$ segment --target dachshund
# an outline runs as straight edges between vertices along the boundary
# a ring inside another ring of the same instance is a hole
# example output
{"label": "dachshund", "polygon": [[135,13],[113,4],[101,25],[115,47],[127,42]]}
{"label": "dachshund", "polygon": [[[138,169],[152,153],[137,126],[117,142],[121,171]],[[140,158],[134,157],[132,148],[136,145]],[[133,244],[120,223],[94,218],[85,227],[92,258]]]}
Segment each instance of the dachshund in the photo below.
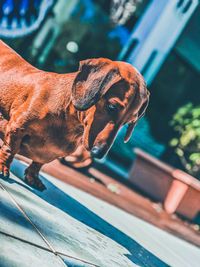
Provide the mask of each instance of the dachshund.
{"label": "dachshund", "polygon": [[81,143],[87,149],[93,157],[102,158],[109,150],[116,136],[119,129],[126,124],[128,125],[124,141],[128,141],[135,125],[137,121],[144,113],[148,104],[149,94],[142,76],[132,65],[124,62],[114,61],[104,58],[96,58],[80,61],[78,72],[63,74],[42,71],[34,67],[26,61],[2,41],[0,41],[0,137],[3,141],[0,151],[0,174],[2,178],[8,178],[10,165],[16,153],[20,154],[31,159],[32,162],[25,171],[24,179],[27,184],[42,191],[46,188],[39,178],[39,172],[43,164],[50,162],[57,158],[64,157],[73,153]]}

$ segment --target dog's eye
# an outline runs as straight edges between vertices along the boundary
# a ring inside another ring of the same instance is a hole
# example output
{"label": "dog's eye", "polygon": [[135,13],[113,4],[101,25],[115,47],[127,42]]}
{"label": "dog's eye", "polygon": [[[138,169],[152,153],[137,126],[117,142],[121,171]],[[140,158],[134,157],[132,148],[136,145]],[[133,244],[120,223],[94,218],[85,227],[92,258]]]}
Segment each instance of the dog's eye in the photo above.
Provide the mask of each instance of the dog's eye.
{"label": "dog's eye", "polygon": [[108,104],[107,106],[107,110],[110,114],[114,114],[118,113],[118,109],[117,105],[112,104]]}

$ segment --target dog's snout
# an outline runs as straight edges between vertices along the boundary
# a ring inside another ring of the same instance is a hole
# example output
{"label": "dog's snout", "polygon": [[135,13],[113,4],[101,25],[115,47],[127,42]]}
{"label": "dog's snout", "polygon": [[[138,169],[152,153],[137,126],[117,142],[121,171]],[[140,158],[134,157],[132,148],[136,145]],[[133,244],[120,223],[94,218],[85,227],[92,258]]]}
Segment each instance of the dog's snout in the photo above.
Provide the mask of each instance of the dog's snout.
{"label": "dog's snout", "polygon": [[91,153],[92,157],[96,158],[100,158],[99,159],[103,157],[105,153],[105,146],[101,145],[102,146],[95,146],[91,149]]}

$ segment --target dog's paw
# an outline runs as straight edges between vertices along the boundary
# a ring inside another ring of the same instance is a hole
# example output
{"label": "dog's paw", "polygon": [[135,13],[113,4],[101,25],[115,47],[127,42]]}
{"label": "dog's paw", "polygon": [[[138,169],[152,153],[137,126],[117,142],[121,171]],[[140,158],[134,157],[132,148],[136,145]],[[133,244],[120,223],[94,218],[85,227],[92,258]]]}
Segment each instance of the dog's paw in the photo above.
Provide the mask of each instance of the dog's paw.
{"label": "dog's paw", "polygon": [[10,172],[9,174],[9,169],[5,164],[1,163],[0,164],[0,178],[7,179],[9,178]]}
{"label": "dog's paw", "polygon": [[24,178],[25,183],[37,190],[42,191],[43,191],[47,188],[46,187],[38,177],[33,177],[29,175],[25,175],[25,180]]}

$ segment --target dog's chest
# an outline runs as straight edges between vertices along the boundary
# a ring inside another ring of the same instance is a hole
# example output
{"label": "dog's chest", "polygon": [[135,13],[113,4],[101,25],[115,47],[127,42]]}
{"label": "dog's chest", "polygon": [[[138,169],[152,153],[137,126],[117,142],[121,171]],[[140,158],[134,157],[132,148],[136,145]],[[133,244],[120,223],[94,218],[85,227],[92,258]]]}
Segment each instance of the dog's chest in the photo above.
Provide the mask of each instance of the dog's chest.
{"label": "dog's chest", "polygon": [[23,154],[35,160],[35,156],[45,161],[50,161],[58,157],[63,157],[70,154],[74,152],[80,140],[82,133],[82,128],[76,120],[71,121],[67,121],[56,119],[48,121],[44,120],[42,121],[33,123],[29,128],[27,137],[25,135],[22,145]]}

